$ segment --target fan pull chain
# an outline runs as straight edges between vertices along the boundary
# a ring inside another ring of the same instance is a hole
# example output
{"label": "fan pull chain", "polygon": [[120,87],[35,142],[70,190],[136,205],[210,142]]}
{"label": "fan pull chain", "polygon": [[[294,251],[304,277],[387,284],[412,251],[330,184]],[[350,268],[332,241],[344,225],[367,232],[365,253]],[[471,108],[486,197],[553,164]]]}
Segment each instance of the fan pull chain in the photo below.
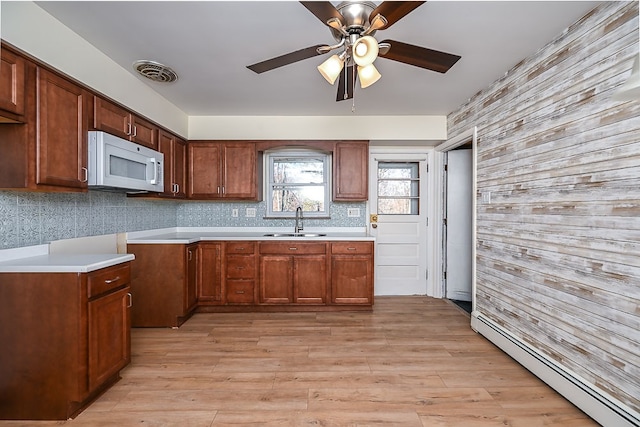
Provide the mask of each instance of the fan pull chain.
{"label": "fan pull chain", "polygon": [[356,73],[357,70],[356,65],[353,66],[352,81],[353,94],[352,99],[352,110],[351,108],[352,113],[355,113],[355,108],[356,110],[355,103],[356,81],[357,74]]}

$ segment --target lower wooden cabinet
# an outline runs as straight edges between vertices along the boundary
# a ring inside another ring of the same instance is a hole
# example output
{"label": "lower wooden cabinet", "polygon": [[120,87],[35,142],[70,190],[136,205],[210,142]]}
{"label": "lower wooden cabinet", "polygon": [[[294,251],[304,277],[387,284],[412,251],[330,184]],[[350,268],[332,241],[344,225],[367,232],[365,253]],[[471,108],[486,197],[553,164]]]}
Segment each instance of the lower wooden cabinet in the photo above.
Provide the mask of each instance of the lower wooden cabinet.
{"label": "lower wooden cabinet", "polygon": [[327,300],[327,243],[312,243],[292,241],[290,242],[261,242],[259,251],[260,255],[259,262],[260,267],[259,284],[259,302],[267,304],[324,304]]}
{"label": "lower wooden cabinet", "polygon": [[132,326],[137,327],[178,327],[195,311],[310,310],[370,309],[373,304],[373,273],[374,269],[373,242],[367,241],[346,242],[316,241],[275,241],[204,241],[190,245],[178,244],[128,244],[128,252],[136,256],[133,262],[131,292],[136,303],[132,313]]}
{"label": "lower wooden cabinet", "polygon": [[251,242],[242,241],[238,242],[225,242],[224,268],[226,304],[254,304],[256,300],[255,298],[256,276],[256,242]]}
{"label": "lower wooden cabinet", "polygon": [[331,268],[332,304],[361,304],[368,305],[373,304],[373,242],[335,242],[331,244]]}
{"label": "lower wooden cabinet", "polygon": [[173,327],[180,326],[191,314],[197,301],[198,253],[196,244],[187,245],[183,244],[128,244],[127,252],[135,255],[135,259],[132,263],[132,272],[131,291],[133,298],[136,302],[132,311],[132,327]]}
{"label": "lower wooden cabinet", "polygon": [[222,284],[222,243],[202,242],[198,244],[199,257],[198,278],[197,282],[198,298],[198,304],[207,305],[218,305],[223,303]]}
{"label": "lower wooden cabinet", "polygon": [[103,390],[119,378],[119,371],[130,362],[130,316],[132,299],[130,293],[130,267],[129,262],[88,273],[0,273],[0,338],[3,348],[0,352],[0,419],[65,420],[74,416]]}

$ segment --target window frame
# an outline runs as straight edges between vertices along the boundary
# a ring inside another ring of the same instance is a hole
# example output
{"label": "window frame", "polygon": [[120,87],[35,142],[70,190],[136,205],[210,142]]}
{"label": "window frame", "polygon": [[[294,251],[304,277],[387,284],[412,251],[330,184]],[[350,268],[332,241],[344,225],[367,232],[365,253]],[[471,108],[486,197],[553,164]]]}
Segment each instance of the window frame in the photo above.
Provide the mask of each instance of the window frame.
{"label": "window frame", "polygon": [[[264,177],[265,186],[264,190],[265,194],[266,207],[265,218],[295,218],[295,211],[287,212],[277,212],[273,211],[273,198],[274,178],[274,161],[286,158],[320,158],[323,163],[323,180],[322,184],[308,185],[316,187],[323,186],[324,202],[324,211],[319,212],[315,211],[302,211],[305,218],[330,218],[330,209],[332,185],[332,153],[320,150],[301,148],[286,148],[266,151],[264,154],[264,166],[265,170]],[[286,186],[297,187],[304,186],[304,183],[293,183],[284,185]],[[279,182],[277,186],[283,186]]]}

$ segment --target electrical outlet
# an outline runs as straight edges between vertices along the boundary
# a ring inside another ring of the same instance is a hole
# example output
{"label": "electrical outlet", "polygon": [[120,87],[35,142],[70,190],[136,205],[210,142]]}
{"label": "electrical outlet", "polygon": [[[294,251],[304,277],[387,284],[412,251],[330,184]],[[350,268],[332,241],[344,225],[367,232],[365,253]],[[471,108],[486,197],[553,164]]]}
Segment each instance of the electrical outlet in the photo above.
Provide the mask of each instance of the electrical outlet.
{"label": "electrical outlet", "polygon": [[485,191],[487,192],[482,192],[482,203],[486,204],[490,204],[491,202],[491,192],[489,191]]}
{"label": "electrical outlet", "polygon": [[360,217],[360,208],[348,208],[347,215],[348,213],[348,217]]}
{"label": "electrical outlet", "polygon": [[239,215],[239,210],[238,208],[234,208],[233,210],[232,208],[232,217],[237,218]]}
{"label": "electrical outlet", "polygon": [[256,217],[256,209],[254,208],[246,208],[246,212],[245,216],[248,217]]}

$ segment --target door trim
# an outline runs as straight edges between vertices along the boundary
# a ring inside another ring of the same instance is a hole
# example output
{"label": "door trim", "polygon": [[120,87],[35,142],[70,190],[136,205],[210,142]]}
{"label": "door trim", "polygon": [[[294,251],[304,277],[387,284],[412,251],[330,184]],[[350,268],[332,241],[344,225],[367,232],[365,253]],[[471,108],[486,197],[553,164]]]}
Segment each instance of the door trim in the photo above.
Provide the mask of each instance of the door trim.
{"label": "door trim", "polygon": [[[470,141],[472,142],[472,194],[474,195],[472,199],[472,311],[475,311],[476,297],[476,281],[477,221],[477,125],[435,147],[435,153],[433,165],[434,171],[432,178],[435,182],[437,194],[443,195],[445,190],[443,177],[444,167],[444,153],[460,146]],[[442,197],[437,197],[433,202],[435,203],[434,212],[434,223],[439,225],[432,228],[436,243],[432,248],[436,261],[434,271],[434,283],[436,283],[434,297],[439,298],[445,298],[445,286],[443,270],[444,253],[444,249],[442,244],[444,235],[442,230],[444,201]]]}

